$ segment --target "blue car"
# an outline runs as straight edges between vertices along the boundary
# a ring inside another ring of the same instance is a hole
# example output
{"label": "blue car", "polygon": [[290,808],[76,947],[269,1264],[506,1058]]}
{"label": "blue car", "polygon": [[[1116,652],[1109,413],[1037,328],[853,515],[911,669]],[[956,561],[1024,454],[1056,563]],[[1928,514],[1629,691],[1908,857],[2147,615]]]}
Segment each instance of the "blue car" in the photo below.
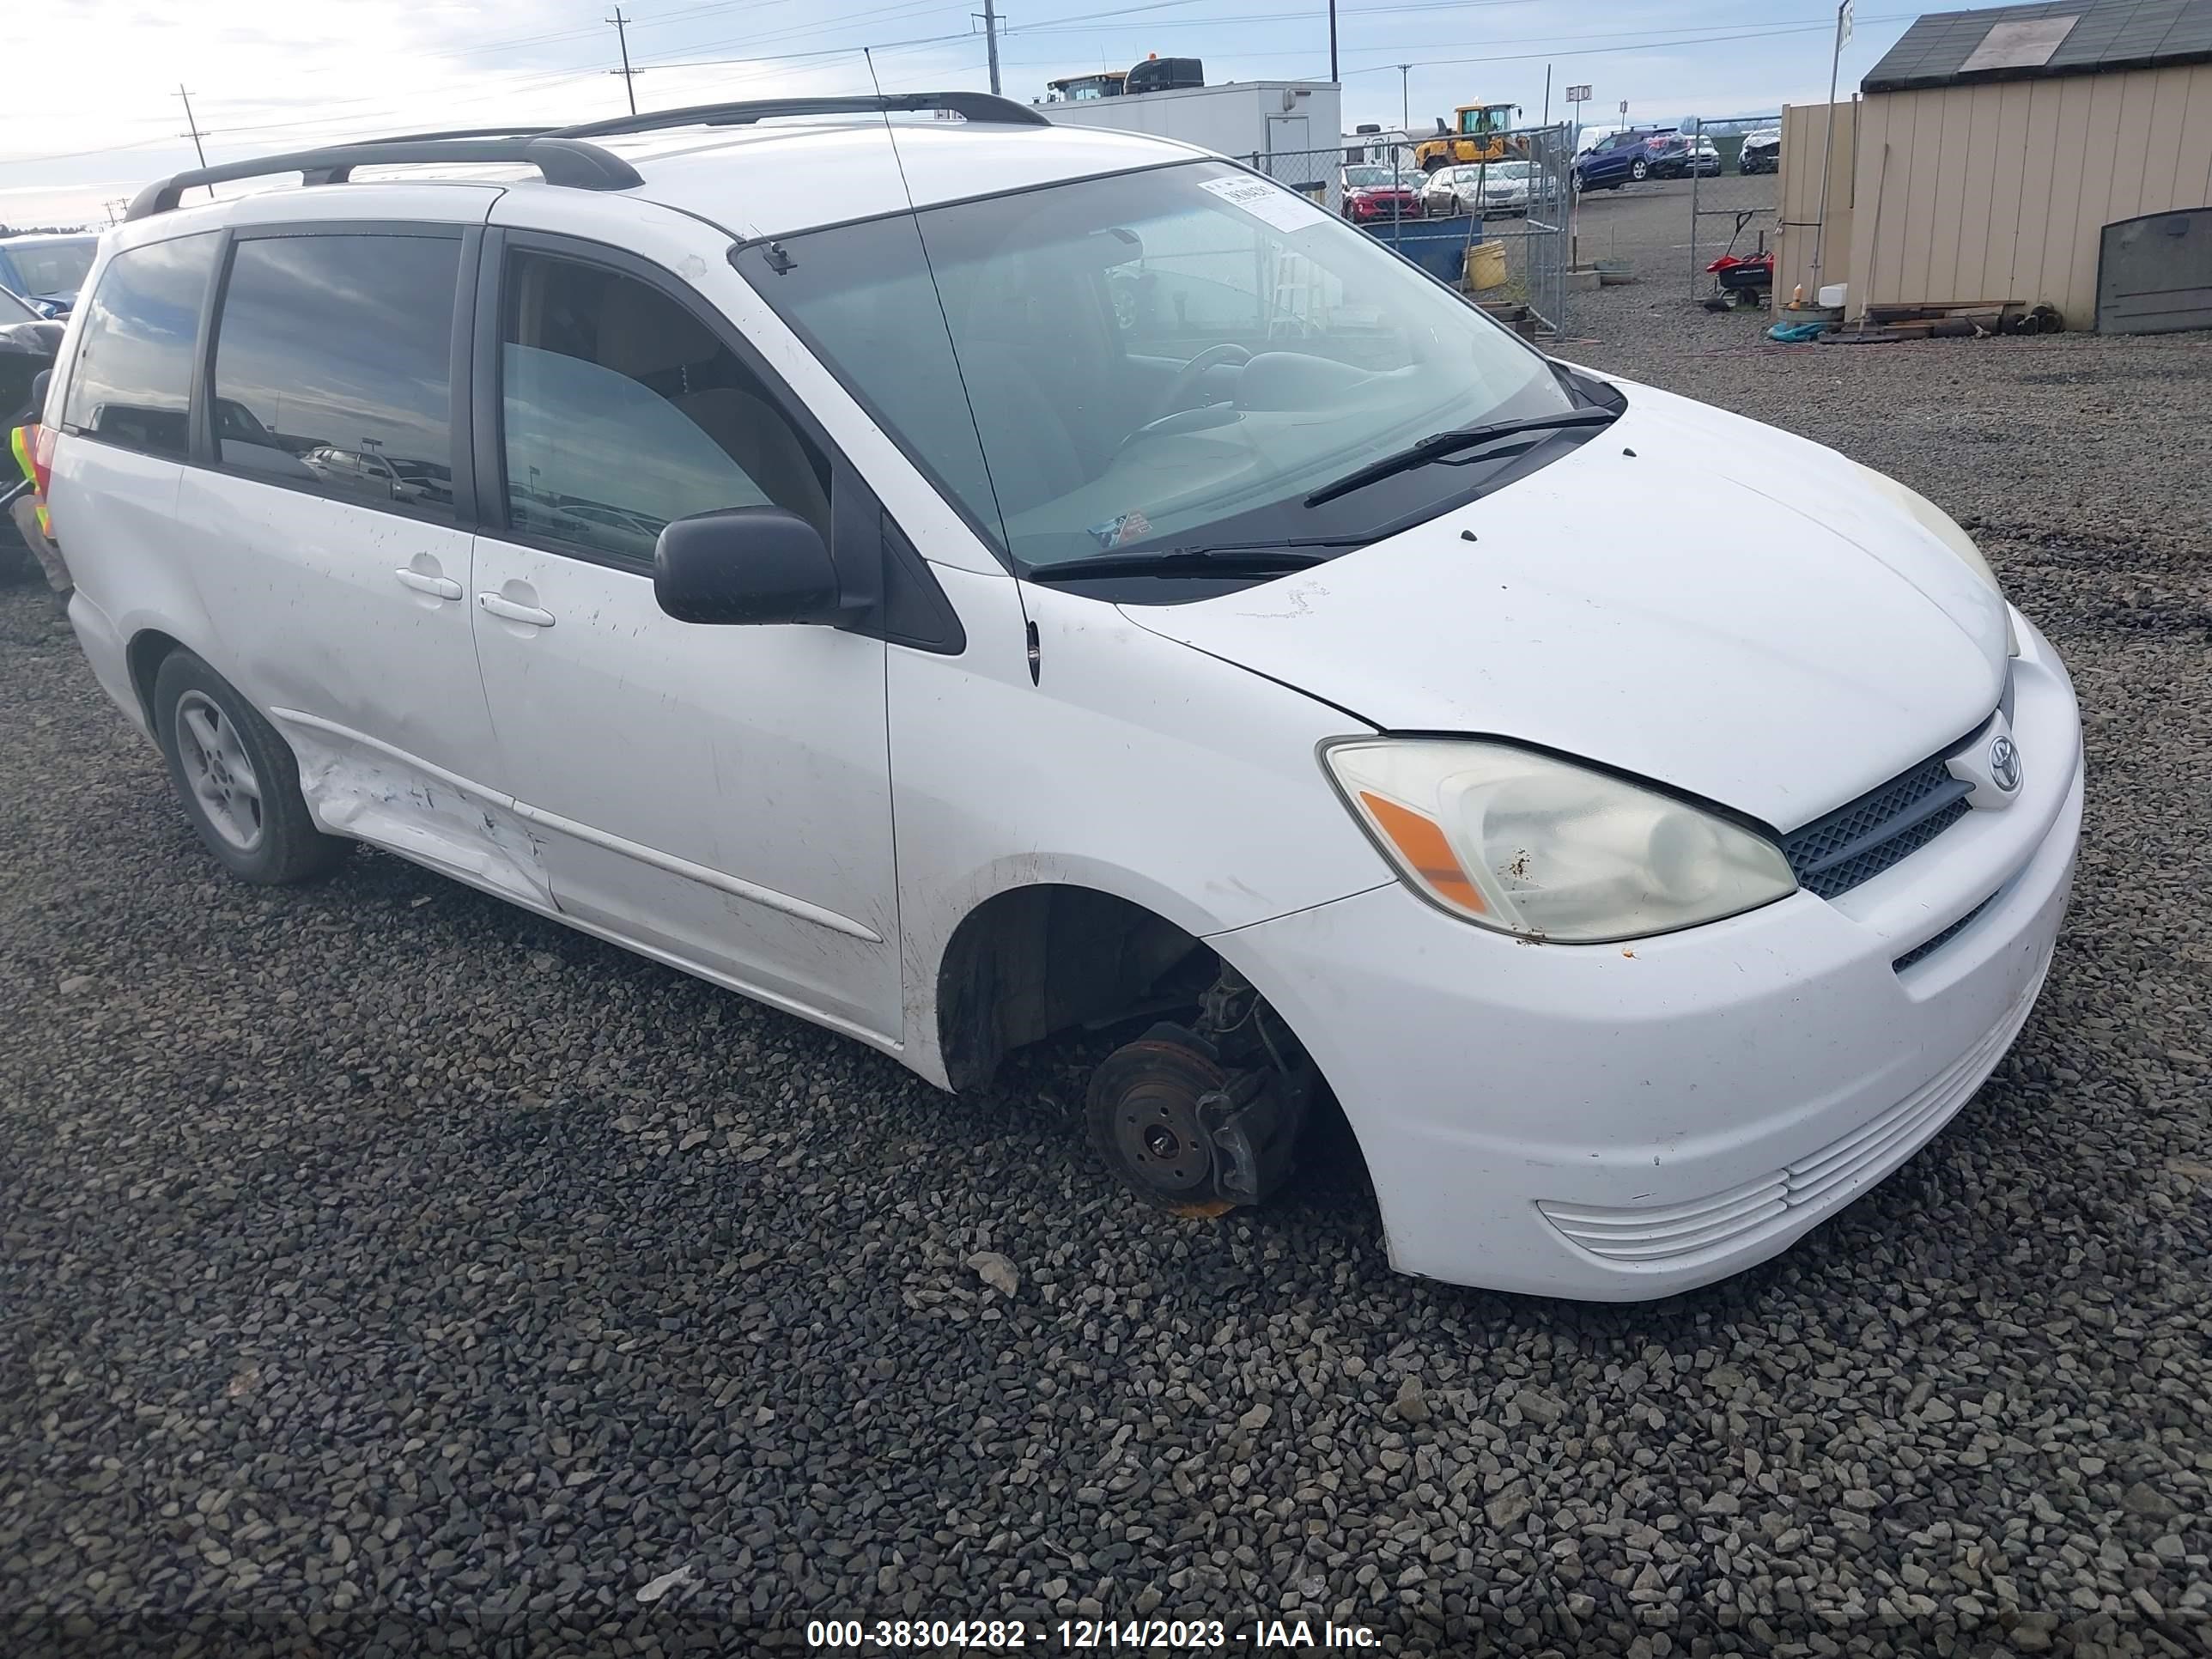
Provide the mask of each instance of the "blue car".
{"label": "blue car", "polygon": [[90,234],[37,234],[0,238],[0,285],[32,301],[50,317],[66,316],[97,252],[98,237]]}
{"label": "blue car", "polygon": [[1659,174],[1672,146],[1681,143],[1681,135],[1675,131],[1629,130],[1610,134],[1575,159],[1574,180],[1577,190],[1613,189]]}

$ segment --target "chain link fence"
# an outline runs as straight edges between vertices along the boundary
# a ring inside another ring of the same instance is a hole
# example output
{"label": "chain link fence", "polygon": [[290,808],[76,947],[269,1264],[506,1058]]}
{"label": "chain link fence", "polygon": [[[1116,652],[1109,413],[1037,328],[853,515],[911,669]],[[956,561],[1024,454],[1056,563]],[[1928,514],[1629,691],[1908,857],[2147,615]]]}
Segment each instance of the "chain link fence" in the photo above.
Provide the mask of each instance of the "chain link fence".
{"label": "chain link fence", "polygon": [[1504,159],[1422,170],[1413,163],[1409,146],[1371,135],[1328,149],[1251,154],[1236,158],[1358,225],[1425,270],[1486,304],[1510,313],[1522,307],[1538,328],[1555,335],[1565,332],[1571,215],[1572,145],[1569,128],[1559,125],[1507,134]]}
{"label": "chain link fence", "polygon": [[1771,293],[1771,282],[1755,283],[1742,271],[1727,279],[1708,268],[1726,257],[1753,263],[1774,251],[1778,227],[1780,114],[1686,120],[1680,131],[1689,138],[1690,197],[1687,280],[1692,301],[1718,296],[1735,304]]}

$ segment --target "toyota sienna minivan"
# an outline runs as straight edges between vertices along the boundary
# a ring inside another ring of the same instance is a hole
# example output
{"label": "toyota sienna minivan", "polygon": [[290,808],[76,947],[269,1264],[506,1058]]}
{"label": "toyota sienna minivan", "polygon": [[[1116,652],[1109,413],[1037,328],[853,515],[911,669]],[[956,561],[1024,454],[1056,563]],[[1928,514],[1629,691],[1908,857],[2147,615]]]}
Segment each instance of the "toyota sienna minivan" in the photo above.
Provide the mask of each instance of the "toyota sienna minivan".
{"label": "toyota sienna minivan", "polygon": [[[32,454],[76,591],[70,614],[100,684],[163,750],[181,804],[215,859],[248,882],[311,878],[362,841],[884,1050],[940,1088],[975,1089],[1012,1049],[1077,1027],[1110,1032],[1086,1105],[1097,1159],[1144,1200],[1197,1216],[1266,1200],[1332,1099],[1356,1136],[1397,1267],[1459,1283],[1605,1300],[1657,1297],[1771,1256],[1907,1159],[1973,1096],[2029,1015],[2066,905],[2082,802],[2079,715],[2065,669],[1955,523],[1916,494],[1817,445],[1537,350],[1324,208],[1218,156],[1153,137],[1060,127],[993,97],[947,94],[710,106],[573,128],[393,139],[203,170],[149,185],[103,246],[58,359]],[[282,170],[304,185],[182,207],[186,187]]]}

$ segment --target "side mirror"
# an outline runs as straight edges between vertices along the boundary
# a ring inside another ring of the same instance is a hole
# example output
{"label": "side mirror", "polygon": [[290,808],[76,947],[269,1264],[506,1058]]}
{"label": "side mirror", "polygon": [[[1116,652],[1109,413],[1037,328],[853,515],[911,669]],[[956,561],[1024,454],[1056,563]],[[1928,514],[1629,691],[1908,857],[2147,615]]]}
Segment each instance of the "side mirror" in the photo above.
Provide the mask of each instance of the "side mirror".
{"label": "side mirror", "polygon": [[662,528],[656,544],[654,577],[655,599],[664,612],[679,622],[708,624],[829,623],[842,617],[838,574],[820,532],[793,513],[771,506],[719,509],[675,520]]}
{"label": "side mirror", "polygon": [[46,403],[52,373],[51,369],[41,369],[33,378],[30,391],[30,404],[34,419],[43,419],[43,412]]}

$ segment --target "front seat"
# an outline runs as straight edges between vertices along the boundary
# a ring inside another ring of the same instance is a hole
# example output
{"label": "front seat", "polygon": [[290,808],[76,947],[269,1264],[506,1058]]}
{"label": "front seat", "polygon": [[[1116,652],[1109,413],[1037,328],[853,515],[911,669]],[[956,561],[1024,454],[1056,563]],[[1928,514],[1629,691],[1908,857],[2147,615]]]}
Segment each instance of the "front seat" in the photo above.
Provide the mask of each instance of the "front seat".
{"label": "front seat", "polygon": [[599,319],[598,357],[603,366],[651,386],[696,425],[752,479],[766,499],[801,516],[828,537],[830,523],[826,482],[797,436],[769,404],[750,392],[720,385],[691,390],[690,381],[728,352],[703,325],[677,303],[634,281],[611,283]]}

